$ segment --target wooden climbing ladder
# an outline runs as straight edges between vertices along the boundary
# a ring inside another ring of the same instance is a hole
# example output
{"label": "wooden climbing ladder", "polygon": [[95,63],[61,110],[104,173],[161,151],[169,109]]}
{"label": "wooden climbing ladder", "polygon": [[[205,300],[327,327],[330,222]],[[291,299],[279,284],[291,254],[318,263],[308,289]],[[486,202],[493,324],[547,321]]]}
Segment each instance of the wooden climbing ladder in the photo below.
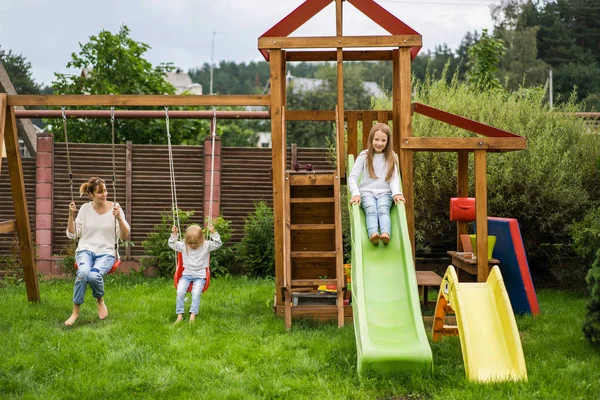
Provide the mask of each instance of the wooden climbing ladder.
{"label": "wooden climbing ladder", "polygon": [[[284,312],[286,328],[290,329],[293,316],[321,315],[325,316],[337,313],[338,326],[344,326],[344,304],[345,282],[343,270],[343,258],[340,191],[340,178],[336,170],[317,172],[299,172],[287,170],[285,176],[285,192],[284,219],[285,223],[284,234]],[[336,305],[292,305],[292,293],[315,292],[319,285],[336,285]]]}

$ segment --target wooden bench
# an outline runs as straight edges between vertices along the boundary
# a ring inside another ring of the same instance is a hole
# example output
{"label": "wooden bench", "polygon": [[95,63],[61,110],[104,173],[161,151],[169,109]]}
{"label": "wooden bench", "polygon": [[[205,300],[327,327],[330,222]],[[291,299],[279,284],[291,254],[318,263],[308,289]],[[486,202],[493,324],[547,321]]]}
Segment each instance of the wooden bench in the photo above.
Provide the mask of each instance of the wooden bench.
{"label": "wooden bench", "polygon": [[442,277],[436,273],[432,271],[416,271],[417,285],[418,285],[419,293],[423,298],[423,306],[426,306],[428,303],[428,291],[429,287],[435,287],[438,291],[442,281]]}

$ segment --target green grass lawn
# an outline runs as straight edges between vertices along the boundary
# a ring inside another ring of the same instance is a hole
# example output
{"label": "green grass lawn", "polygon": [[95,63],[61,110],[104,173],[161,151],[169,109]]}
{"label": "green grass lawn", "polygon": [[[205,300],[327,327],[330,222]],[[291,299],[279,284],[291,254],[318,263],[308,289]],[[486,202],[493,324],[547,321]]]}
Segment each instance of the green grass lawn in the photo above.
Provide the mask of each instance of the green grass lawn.
{"label": "green grass lawn", "polygon": [[73,328],[65,328],[62,323],[71,313],[72,281],[57,280],[40,282],[41,304],[28,304],[24,285],[0,287],[0,399],[90,399],[167,398],[248,399],[256,398],[309,399],[493,399],[600,399],[600,354],[588,345],[581,333],[586,298],[570,293],[544,289],[538,292],[542,315],[536,318],[518,317],[529,378],[527,383],[476,384],[466,381],[459,338],[446,338],[440,343],[432,344],[435,371],[432,376],[409,376],[392,379],[373,376],[359,379],[356,372],[356,355],[354,334],[352,324],[339,330],[335,324],[296,321],[291,331],[286,333],[283,320],[274,316],[272,309],[274,286],[273,281],[236,278],[213,279],[210,290],[204,294],[197,323],[172,326],[175,316],[175,291],[171,281],[149,278],[111,276],[106,281],[109,316],[105,321],[98,321],[94,299],[89,290],[79,319]]}

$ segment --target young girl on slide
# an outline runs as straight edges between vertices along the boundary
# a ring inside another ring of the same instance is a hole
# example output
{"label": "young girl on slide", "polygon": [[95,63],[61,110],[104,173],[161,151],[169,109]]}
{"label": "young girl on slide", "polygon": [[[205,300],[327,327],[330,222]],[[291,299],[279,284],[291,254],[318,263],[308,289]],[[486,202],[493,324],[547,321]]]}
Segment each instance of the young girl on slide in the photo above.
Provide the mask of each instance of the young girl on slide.
{"label": "young girl on slide", "polygon": [[352,196],[349,204],[360,204],[365,212],[368,235],[371,243],[378,244],[380,239],[385,244],[389,243],[391,230],[390,210],[392,203],[398,204],[406,201],[400,189],[397,167],[396,156],[392,149],[390,129],[385,123],[377,123],[371,128],[368,140],[368,148],[360,153],[357,158],[347,181]]}
{"label": "young girl on slide", "polygon": [[173,226],[171,235],[168,242],[169,246],[174,250],[182,253],[184,271],[178,283],[177,288],[176,308],[177,318],[174,324],[178,324],[183,320],[184,306],[184,299],[189,286],[193,281],[192,294],[192,301],[190,309],[190,323],[194,323],[199,309],[200,299],[206,280],[206,271],[209,265],[209,253],[221,247],[222,243],[219,234],[211,224],[209,228],[211,235],[211,240],[205,241],[201,226],[194,224],[189,226],[186,230],[183,241],[178,241],[178,228]]}

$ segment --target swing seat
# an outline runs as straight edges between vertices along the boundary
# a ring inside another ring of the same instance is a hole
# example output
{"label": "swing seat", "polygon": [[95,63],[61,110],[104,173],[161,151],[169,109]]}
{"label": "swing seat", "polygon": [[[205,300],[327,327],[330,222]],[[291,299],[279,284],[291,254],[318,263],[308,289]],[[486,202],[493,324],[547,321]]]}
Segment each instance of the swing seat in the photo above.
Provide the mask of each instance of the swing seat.
{"label": "swing seat", "polygon": [[[114,263],[113,265],[107,274],[111,274],[116,271],[119,267],[121,263],[121,260],[119,259],[117,259]],[[78,266],[76,262],[74,262],[74,266],[77,271],[78,267]]]}
{"label": "swing seat", "polygon": [[[176,289],[178,287],[178,283],[184,271],[182,254],[179,252],[177,252],[177,265],[174,277],[174,285]],[[210,285],[210,268],[207,268],[206,279],[204,287],[202,292],[206,292]],[[192,292],[193,283],[188,286],[187,292]]]}

